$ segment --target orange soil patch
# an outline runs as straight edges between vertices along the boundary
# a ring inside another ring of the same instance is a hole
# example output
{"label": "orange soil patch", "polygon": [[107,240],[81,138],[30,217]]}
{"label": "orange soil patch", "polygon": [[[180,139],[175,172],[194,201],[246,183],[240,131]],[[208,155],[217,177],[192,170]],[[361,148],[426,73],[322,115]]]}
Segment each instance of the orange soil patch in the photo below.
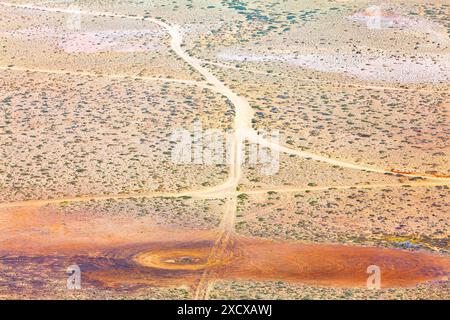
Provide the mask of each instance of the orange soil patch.
{"label": "orange soil patch", "polygon": [[143,252],[135,256],[133,259],[138,265],[160,269],[177,270],[197,270],[209,268],[220,265],[224,261],[211,260],[207,257],[211,249],[207,247],[202,248],[188,249],[153,250],[149,252]]}
{"label": "orange soil patch", "polygon": [[409,171],[403,171],[395,169],[391,169],[390,172],[403,175],[427,175],[431,177],[442,178],[450,178],[450,175],[447,175],[439,173],[429,173],[425,174],[417,172]]}
{"label": "orange soil patch", "polygon": [[[84,280],[96,286],[113,288],[123,286],[129,288],[133,285],[169,286],[186,285],[195,287],[205,270],[213,270],[214,277],[226,280],[276,280],[336,287],[365,287],[368,276],[366,272],[368,266],[376,265],[381,268],[381,287],[398,287],[413,286],[420,282],[441,279],[450,271],[450,259],[445,256],[401,250],[337,245],[307,244],[296,242],[278,242],[262,239],[241,237],[233,234],[226,253],[214,259],[209,258],[219,231],[199,231],[166,229],[152,225],[151,221],[120,217],[97,217],[93,214],[87,216],[46,214],[42,211],[22,211],[1,212],[0,221],[0,262],[20,268],[25,260],[34,269],[33,273],[46,272],[46,268],[57,261],[63,266],[75,263],[80,266]],[[28,276],[25,271],[20,275],[23,280]]]}
{"label": "orange soil patch", "polygon": [[[194,285],[204,269],[216,269],[215,276],[223,280],[266,280],[295,282],[315,285],[337,287],[365,287],[368,278],[367,267],[374,264],[381,268],[381,287],[404,287],[413,286],[420,282],[432,280],[439,280],[445,277],[450,269],[450,258],[418,252],[389,249],[335,245],[317,245],[288,242],[275,242],[261,239],[235,238],[232,257],[224,261],[206,262],[211,242],[166,243],[167,249],[153,248],[154,244],[149,244],[149,249],[141,248],[139,253],[132,258],[128,268],[115,269],[114,266],[87,274],[91,279],[99,281],[108,286],[116,286],[122,284],[138,284],[163,285],[186,284]],[[127,255],[127,249],[120,254]]]}
{"label": "orange soil patch", "polygon": [[105,248],[118,247],[132,243],[133,244],[146,243],[163,239],[170,239],[178,241],[188,241],[194,237],[199,240],[212,240],[216,236],[215,231],[191,231],[175,230],[170,227],[162,227],[156,224],[152,216],[136,217],[131,217],[124,214],[119,215],[115,214],[111,215],[100,214],[96,212],[82,212],[62,213],[46,208],[23,207],[0,210],[0,255],[4,254],[37,255],[59,254],[63,255],[82,254],[104,250]]}

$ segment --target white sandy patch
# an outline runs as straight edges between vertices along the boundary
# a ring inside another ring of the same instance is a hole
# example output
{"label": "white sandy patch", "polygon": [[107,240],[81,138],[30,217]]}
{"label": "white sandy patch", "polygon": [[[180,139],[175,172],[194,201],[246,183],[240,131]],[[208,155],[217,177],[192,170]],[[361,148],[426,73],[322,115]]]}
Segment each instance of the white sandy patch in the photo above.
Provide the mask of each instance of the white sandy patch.
{"label": "white sandy patch", "polygon": [[268,62],[281,62],[323,72],[341,73],[354,76],[364,80],[377,80],[389,82],[408,83],[434,83],[450,80],[450,54],[446,54],[433,57],[418,57],[414,59],[402,58],[394,58],[386,56],[380,56],[332,54],[264,55],[245,54],[223,52],[217,55],[220,60],[233,61]]}

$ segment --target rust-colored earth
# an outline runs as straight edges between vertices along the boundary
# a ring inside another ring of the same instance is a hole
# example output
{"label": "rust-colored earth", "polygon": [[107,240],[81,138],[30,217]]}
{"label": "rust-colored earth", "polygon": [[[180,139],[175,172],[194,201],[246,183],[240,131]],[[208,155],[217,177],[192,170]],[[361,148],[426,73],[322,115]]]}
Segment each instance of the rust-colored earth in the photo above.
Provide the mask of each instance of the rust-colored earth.
{"label": "rust-colored earth", "polygon": [[411,171],[405,171],[394,169],[390,169],[390,172],[402,175],[408,175],[427,176],[437,178],[450,178],[450,175],[448,175],[436,172],[425,173],[425,174],[423,173]]}
{"label": "rust-colored earth", "polygon": [[233,234],[225,253],[219,258],[211,259],[210,254],[218,234],[214,231],[169,229],[157,226],[148,218],[137,219],[102,217],[85,218],[90,215],[60,215],[33,210],[3,211],[0,220],[0,264],[12,266],[27,263],[35,264],[36,268],[43,270],[59,263],[78,264],[83,272],[83,279],[101,287],[111,287],[139,285],[165,286],[188,285],[195,286],[206,269],[214,269],[214,277],[226,280],[277,280],[333,287],[364,287],[369,276],[366,272],[368,265],[380,266],[382,287],[398,287],[413,286],[420,282],[441,279],[446,276],[450,268],[450,258],[441,255],[392,249],[336,245],[308,244],[296,242],[282,242],[253,238],[246,238]]}
{"label": "rust-colored earth", "polygon": [[364,287],[368,278],[367,267],[374,264],[380,267],[382,278],[382,287],[400,287],[413,286],[419,282],[444,278],[450,266],[449,259],[442,257],[423,253],[389,249],[335,245],[316,245],[287,242],[275,242],[266,240],[235,237],[231,252],[226,255],[226,260],[216,261],[208,261],[208,254],[213,243],[205,241],[199,242],[193,240],[189,242],[150,243],[138,248],[113,249],[117,257],[121,256],[129,262],[128,267],[119,271],[112,265],[90,274],[91,278],[113,286],[125,283],[144,283],[153,284],[188,283],[195,282],[201,274],[201,269],[216,268],[219,279],[242,280],[278,280],[336,287]]}

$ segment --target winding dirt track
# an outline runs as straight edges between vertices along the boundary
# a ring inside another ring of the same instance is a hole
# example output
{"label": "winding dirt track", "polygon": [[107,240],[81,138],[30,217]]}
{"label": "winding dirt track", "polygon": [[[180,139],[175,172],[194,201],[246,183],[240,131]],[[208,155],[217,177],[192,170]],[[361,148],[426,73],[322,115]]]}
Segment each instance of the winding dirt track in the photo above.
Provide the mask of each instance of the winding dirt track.
{"label": "winding dirt track", "polygon": [[[232,239],[236,212],[237,192],[236,188],[242,175],[243,147],[245,139],[255,142],[277,151],[315,160],[346,168],[381,173],[392,173],[392,170],[366,166],[326,157],[312,153],[297,150],[271,143],[258,137],[257,133],[252,127],[253,111],[247,100],[234,92],[202,65],[202,61],[188,55],[182,48],[183,39],[180,27],[157,19],[105,12],[74,10],[58,8],[41,7],[32,5],[23,5],[0,2],[2,6],[25,9],[53,12],[100,16],[149,21],[158,25],[168,32],[171,37],[170,47],[176,54],[205,78],[210,87],[229,99],[235,108],[234,135],[232,140],[230,174],[226,182],[215,187],[201,191],[177,194],[159,194],[159,196],[180,196],[185,195],[198,196],[205,195],[219,197],[227,197],[226,208],[223,217],[219,235],[213,245],[204,264],[209,265],[215,261],[229,260],[233,252],[234,243]],[[36,206],[67,201],[81,201],[114,199],[121,199],[146,196],[151,197],[157,194],[149,193],[137,195],[97,196],[48,200],[39,200],[0,204],[0,208],[19,206]],[[212,281],[217,275],[217,270],[213,268],[206,268],[202,274],[195,290],[195,298],[200,299],[207,298]],[[416,173],[407,176],[425,178],[431,180],[450,181],[445,177],[435,177],[424,174]],[[198,84],[198,82],[169,79],[172,81],[190,84]],[[39,72],[55,73],[56,72],[44,69]],[[168,81],[168,79],[148,78],[152,80]],[[258,259],[255,255],[249,262],[253,263]],[[318,264],[323,258],[319,256],[316,260]],[[352,269],[348,274],[353,275]],[[306,269],[311,268],[305,264]]]}
{"label": "winding dirt track", "polygon": [[130,194],[108,195],[98,195],[60,198],[56,199],[46,199],[30,200],[7,202],[0,203],[0,209],[27,207],[39,207],[54,204],[96,201],[117,200],[147,198],[182,197],[186,196],[198,199],[218,199],[236,196],[242,193],[249,194],[264,194],[268,192],[289,193],[309,191],[341,190],[350,189],[377,189],[402,187],[406,185],[410,187],[422,187],[445,186],[450,186],[450,182],[424,181],[422,182],[404,183],[376,184],[325,186],[303,187],[270,187],[262,189],[246,190],[239,190],[241,191],[231,190],[227,191],[228,187],[222,189],[216,186],[208,189],[175,193],[147,192]]}

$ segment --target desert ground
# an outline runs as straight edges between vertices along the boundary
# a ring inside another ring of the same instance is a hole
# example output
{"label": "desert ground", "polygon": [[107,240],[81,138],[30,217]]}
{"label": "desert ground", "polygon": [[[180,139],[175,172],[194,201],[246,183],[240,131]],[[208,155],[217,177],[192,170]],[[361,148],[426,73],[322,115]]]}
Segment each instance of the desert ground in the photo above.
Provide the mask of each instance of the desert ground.
{"label": "desert ground", "polygon": [[[0,0],[0,299],[449,299],[450,149],[450,1],[405,1],[327,0],[297,1],[177,0],[173,1],[95,0]],[[179,150],[173,134],[183,129],[193,151],[183,161],[173,160]],[[371,265],[380,269],[379,287],[368,287]],[[80,287],[69,287],[71,265],[80,269]],[[277,133],[275,141],[267,133]]]}

